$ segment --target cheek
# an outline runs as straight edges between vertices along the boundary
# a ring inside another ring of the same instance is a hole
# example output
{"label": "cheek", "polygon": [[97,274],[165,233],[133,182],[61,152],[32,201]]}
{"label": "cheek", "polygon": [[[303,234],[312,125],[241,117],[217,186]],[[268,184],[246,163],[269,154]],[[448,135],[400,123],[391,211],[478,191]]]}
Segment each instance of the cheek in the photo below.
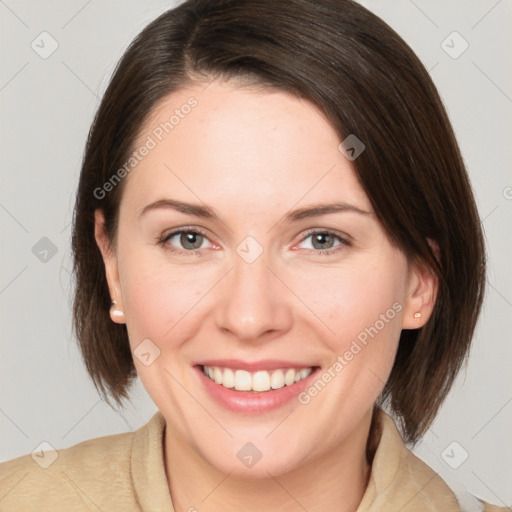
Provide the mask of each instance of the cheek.
{"label": "cheek", "polygon": [[199,277],[197,272],[174,270],[170,269],[168,265],[143,256],[139,257],[133,257],[124,261],[120,268],[120,280],[122,284],[122,293],[128,333],[132,347],[136,346],[142,340],[148,338],[154,341],[157,345],[161,345],[164,339],[168,345],[175,338],[173,331],[180,332],[180,338],[187,334],[183,332],[184,328],[191,328],[197,323],[189,321],[194,317],[195,306],[204,294],[204,279]]}
{"label": "cheek", "polygon": [[[299,397],[300,404],[311,405],[306,411],[311,418],[341,410],[343,414],[336,413],[330,424],[338,424],[342,433],[342,427],[360,417],[373,406],[389,377],[395,357],[401,330],[402,308],[401,283],[393,273],[386,273],[382,267],[380,271],[350,272],[338,274],[336,278],[316,280],[317,286],[310,286],[308,297],[314,305],[316,315],[324,322],[315,321],[310,323],[318,335],[321,329],[322,351],[327,354],[322,370],[315,381]],[[340,435],[332,432],[325,432],[326,438]]]}
{"label": "cheek", "polygon": [[318,325],[324,325],[328,340],[342,348],[348,342],[372,327],[376,327],[378,331],[386,331],[395,335],[400,332],[402,303],[403,298],[401,273],[385,266],[375,267],[366,264],[357,267],[353,266],[337,269],[322,269],[313,273],[304,273],[301,279],[296,281],[301,283],[298,292],[313,314],[319,320]]}
{"label": "cheek", "polygon": [[322,389],[325,382],[331,391],[332,406],[342,404],[357,416],[362,409],[369,408],[380,393],[390,374],[397,350],[400,335],[405,285],[406,260],[395,260],[394,256],[381,253],[379,260],[369,259],[337,269],[321,269],[312,276],[304,274],[300,291],[315,314],[310,324],[323,344],[323,349],[327,354],[326,371],[318,378],[324,382],[318,382],[304,400],[308,400]]}

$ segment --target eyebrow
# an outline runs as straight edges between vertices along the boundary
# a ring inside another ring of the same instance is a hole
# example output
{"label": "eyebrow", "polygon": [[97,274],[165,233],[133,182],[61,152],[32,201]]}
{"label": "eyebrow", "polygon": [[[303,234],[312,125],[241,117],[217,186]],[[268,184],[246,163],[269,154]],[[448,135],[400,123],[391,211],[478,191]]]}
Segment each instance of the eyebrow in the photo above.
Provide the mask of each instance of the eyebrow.
{"label": "eyebrow", "polygon": [[[287,223],[295,222],[302,219],[315,217],[328,214],[344,212],[351,212],[366,215],[372,215],[374,212],[367,211],[353,205],[343,202],[335,203],[321,203],[297,209],[286,214],[283,220]],[[160,199],[144,207],[139,215],[141,217],[151,211],[161,209],[172,209],[181,213],[207,219],[220,220],[220,218],[210,206],[190,203],[169,199]]]}

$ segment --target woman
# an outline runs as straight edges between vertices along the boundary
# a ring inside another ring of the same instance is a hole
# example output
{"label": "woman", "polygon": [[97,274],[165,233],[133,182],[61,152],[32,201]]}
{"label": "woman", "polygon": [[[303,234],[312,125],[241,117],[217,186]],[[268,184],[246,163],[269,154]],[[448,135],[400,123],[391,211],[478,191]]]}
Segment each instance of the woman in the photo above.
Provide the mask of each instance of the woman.
{"label": "woman", "polygon": [[[75,329],[89,374],[104,397],[121,405],[137,375],[160,410],[137,432],[97,438],[60,451],[58,458],[44,469],[27,456],[1,464],[2,487],[10,491],[0,503],[0,510],[230,510],[445,511],[468,510],[437,474],[405,448],[404,441],[416,443],[430,426],[466,356],[482,302],[485,279],[484,243],[470,184],[448,119],[427,72],[406,44],[382,21],[352,1],[190,0],[156,19],[136,38],[120,62],[103,99],[88,138],[76,201],[73,237],[76,289],[74,308]],[[501,510],[474,498],[471,510]],[[399,429],[384,409],[393,412]]]}

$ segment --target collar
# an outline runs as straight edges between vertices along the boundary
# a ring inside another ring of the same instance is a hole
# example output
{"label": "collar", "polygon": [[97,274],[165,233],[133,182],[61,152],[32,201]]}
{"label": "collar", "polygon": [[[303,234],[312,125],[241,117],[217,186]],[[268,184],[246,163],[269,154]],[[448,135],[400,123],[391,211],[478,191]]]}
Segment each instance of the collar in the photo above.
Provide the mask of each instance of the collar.
{"label": "collar", "polygon": [[164,436],[166,421],[159,409],[152,417],[148,423],[137,430],[134,436],[130,458],[132,485],[138,502],[143,512],[174,512],[166,475],[164,451]]}
{"label": "collar", "polygon": [[[451,512],[460,511],[455,495],[437,473],[407,449],[392,418],[380,408],[376,412],[380,428],[380,439],[374,455],[368,485],[357,512],[380,512],[384,510],[393,510],[403,512]],[[132,484],[142,511],[168,512],[174,510],[171,499],[166,476],[164,453],[164,434],[166,422],[161,412],[157,411],[148,423],[135,432],[130,456]]]}
{"label": "collar", "polygon": [[357,512],[375,512],[385,510],[394,510],[402,512],[460,512],[456,497],[440,476],[407,448],[391,416],[379,408],[376,412],[380,428],[380,439],[374,456],[368,485]]}

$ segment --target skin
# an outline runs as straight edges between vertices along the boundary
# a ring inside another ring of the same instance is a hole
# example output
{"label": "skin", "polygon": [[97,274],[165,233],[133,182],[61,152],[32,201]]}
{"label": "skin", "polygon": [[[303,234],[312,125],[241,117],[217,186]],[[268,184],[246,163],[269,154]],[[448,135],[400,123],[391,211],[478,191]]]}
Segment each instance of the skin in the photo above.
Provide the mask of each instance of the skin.
{"label": "skin", "polygon": [[[421,327],[429,318],[435,301],[437,281],[427,267],[412,264],[387,238],[351,165],[338,149],[339,138],[321,112],[309,102],[276,90],[243,87],[232,82],[214,82],[206,88],[200,83],[173,93],[157,105],[140,133],[138,148],[157,125],[194,95],[199,104],[130,171],[121,202],[117,248],[108,245],[101,209],[96,211],[96,239],[105,261],[109,290],[125,317],[114,321],[126,323],[132,349],[148,337],[161,353],[148,367],[133,358],[143,385],[167,421],[165,440],[165,461],[171,496],[177,511],[206,510],[355,511],[366,489],[370,470],[365,458],[372,408],[391,371],[401,329]],[[378,320],[396,302],[403,307],[307,406],[294,400],[279,409],[256,416],[230,412],[213,400],[200,385],[192,365],[202,359],[235,358],[244,360],[281,359],[329,368],[338,355],[344,354],[358,334]],[[165,197],[210,206],[219,214],[220,221],[183,214],[169,208],[139,214],[145,206]],[[370,213],[338,212],[288,223],[281,219],[292,210],[316,203],[346,202]],[[190,251],[179,235],[159,246],[157,239],[177,228],[201,228],[209,236],[197,239],[198,255],[172,253],[171,249]],[[264,251],[253,263],[247,263],[235,250],[248,235],[254,238]],[[249,469],[235,455],[249,440],[262,452],[263,457]],[[315,245],[308,229],[333,230],[341,237],[351,237],[350,247],[335,237]],[[412,316],[419,311],[423,314],[420,322]]]}

